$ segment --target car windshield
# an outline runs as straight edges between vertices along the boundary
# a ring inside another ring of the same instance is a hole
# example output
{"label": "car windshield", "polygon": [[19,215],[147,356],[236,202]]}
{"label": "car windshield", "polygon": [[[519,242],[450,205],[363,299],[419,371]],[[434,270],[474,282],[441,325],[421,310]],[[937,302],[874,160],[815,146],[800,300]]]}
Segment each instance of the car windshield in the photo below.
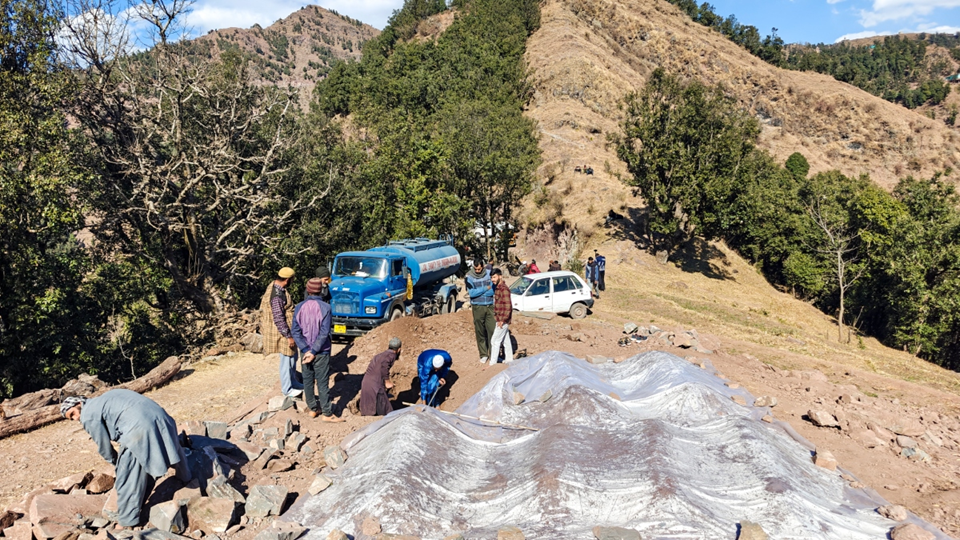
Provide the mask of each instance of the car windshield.
{"label": "car windshield", "polygon": [[333,274],[339,276],[350,276],[365,277],[384,278],[386,275],[386,260],[381,258],[369,257],[347,257],[339,257],[336,261]]}
{"label": "car windshield", "polygon": [[532,282],[533,280],[527,277],[522,277],[513,283],[510,287],[511,293],[519,295],[523,295],[523,294]]}

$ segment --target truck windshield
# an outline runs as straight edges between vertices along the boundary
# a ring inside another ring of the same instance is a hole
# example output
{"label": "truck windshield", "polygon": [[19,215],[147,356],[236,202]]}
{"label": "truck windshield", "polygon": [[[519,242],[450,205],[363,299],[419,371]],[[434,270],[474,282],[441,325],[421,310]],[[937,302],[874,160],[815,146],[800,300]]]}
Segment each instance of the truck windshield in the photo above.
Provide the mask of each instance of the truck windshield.
{"label": "truck windshield", "polygon": [[351,257],[350,256],[337,258],[333,273],[333,275],[382,278],[386,277],[386,260],[381,258],[369,257]]}
{"label": "truck windshield", "polygon": [[533,280],[529,278],[524,276],[517,280],[510,288],[511,293],[519,295],[522,295],[533,281]]}

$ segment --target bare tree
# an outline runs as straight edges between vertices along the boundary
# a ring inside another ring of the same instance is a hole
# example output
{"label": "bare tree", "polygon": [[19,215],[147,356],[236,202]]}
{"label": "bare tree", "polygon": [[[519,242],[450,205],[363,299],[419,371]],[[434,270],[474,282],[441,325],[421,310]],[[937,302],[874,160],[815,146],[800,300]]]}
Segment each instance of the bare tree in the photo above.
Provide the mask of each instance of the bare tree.
{"label": "bare tree", "polygon": [[120,24],[100,14],[119,12],[110,0],[74,0],[72,20],[65,27],[75,64],[85,70],[87,82],[80,106],[73,113],[95,143],[102,178],[94,198],[96,236],[127,256],[144,257],[167,270],[182,297],[204,312],[223,309],[224,295],[235,281],[257,276],[263,252],[277,252],[295,220],[330,192],[304,191],[290,174],[291,155],[299,137],[294,93],[251,85],[246,64],[240,56],[211,57],[199,44],[180,39],[186,34],[180,22],[191,7],[192,0],[144,0],[123,11],[136,19],[141,35],[149,35],[153,46],[144,52],[129,55],[130,21]]}
{"label": "bare tree", "polygon": [[812,205],[807,208],[808,212],[816,224],[824,234],[824,244],[815,250],[828,257],[831,262],[833,277],[837,282],[839,297],[839,306],[837,318],[838,328],[838,341],[842,341],[843,337],[846,293],[863,274],[866,269],[858,264],[860,247],[859,232],[853,232],[846,221],[831,219],[821,206],[819,201],[815,200]]}

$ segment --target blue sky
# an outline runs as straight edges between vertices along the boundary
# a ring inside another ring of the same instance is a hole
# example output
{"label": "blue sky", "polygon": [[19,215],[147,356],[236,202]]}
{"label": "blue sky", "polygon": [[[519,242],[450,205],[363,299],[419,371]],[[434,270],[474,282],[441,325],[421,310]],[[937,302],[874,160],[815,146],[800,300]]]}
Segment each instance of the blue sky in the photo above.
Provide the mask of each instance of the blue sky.
{"label": "blue sky", "polygon": [[[741,23],[755,25],[765,36],[775,26],[782,38],[788,42],[832,43],[844,37],[850,38],[918,31],[960,33],[960,0],[712,0],[716,11],[724,17],[734,13]],[[265,27],[307,4],[290,0],[197,0],[189,21],[197,35],[212,29],[235,26],[245,28],[258,24]],[[402,6],[402,0],[325,0],[318,5],[358,19],[377,28],[383,28],[392,12]]]}
{"label": "blue sky", "polygon": [[908,32],[960,32],[960,0],[713,0],[715,11],[724,16],[735,14],[741,23],[755,25],[764,36],[776,27],[780,36],[787,42],[832,43],[844,37],[854,38]]}

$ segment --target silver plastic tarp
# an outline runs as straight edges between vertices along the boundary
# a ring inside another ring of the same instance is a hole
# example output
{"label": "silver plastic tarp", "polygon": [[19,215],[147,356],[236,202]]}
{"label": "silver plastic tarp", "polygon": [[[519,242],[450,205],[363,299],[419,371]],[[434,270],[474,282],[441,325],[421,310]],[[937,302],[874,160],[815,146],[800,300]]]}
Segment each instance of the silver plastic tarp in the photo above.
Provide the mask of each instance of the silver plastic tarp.
{"label": "silver plastic tarp", "polygon": [[[431,540],[460,532],[468,539],[493,539],[501,527],[518,526],[529,539],[591,539],[594,525],[636,528],[644,538],[737,538],[737,523],[744,519],[759,523],[771,538],[880,539],[896,524],[874,512],[884,501],[873,491],[850,488],[837,472],[813,465],[811,446],[784,423],[759,421],[770,409],[740,406],[730,398],[740,393],[750,406],[754,399],[747,391],[730,389],[716,375],[676,356],[660,352],[642,353],[623,362],[595,365],[562,352],[548,352],[516,361],[458,409],[456,413],[535,428],[539,431],[491,426],[419,406],[398,411],[352,435],[341,444],[350,456],[345,465],[332,473],[333,485],[318,495],[302,498],[282,518],[308,526],[307,539],[322,540],[335,528],[362,539],[360,524],[367,516],[379,519],[384,532],[408,534]],[[936,528],[912,516],[910,520],[946,539]]]}

